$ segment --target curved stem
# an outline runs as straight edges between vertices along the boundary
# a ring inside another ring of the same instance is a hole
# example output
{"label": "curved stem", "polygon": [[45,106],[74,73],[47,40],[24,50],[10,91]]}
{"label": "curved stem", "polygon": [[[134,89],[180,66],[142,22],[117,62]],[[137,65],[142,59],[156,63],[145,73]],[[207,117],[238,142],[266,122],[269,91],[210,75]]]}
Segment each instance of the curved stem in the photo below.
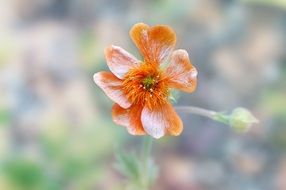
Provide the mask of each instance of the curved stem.
{"label": "curved stem", "polygon": [[191,113],[199,115],[210,118],[210,119],[214,119],[214,118],[217,113],[217,112],[214,111],[201,108],[192,106],[176,106],[175,109],[179,111],[188,112],[186,113]]}

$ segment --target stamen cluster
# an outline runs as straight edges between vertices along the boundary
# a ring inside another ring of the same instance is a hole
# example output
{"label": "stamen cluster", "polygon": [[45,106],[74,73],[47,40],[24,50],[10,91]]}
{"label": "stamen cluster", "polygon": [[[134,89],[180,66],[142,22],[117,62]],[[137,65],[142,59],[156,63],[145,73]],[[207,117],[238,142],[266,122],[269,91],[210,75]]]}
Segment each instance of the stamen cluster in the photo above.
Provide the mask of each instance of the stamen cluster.
{"label": "stamen cluster", "polygon": [[122,83],[123,89],[128,99],[134,104],[141,104],[142,106],[147,105],[151,109],[157,106],[161,105],[165,103],[169,95],[168,88],[165,81],[162,73],[158,67],[152,64],[143,63],[139,66],[130,70],[125,76]]}

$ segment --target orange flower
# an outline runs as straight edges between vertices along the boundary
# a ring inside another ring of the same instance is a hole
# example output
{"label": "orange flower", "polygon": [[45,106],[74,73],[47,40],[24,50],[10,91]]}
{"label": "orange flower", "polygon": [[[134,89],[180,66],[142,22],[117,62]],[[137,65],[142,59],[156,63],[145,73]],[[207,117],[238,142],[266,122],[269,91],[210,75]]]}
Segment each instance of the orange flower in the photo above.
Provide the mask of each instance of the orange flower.
{"label": "orange flower", "polygon": [[[170,27],[162,25],[151,27],[143,23],[138,23],[131,28],[130,32],[130,36],[145,60],[140,61],[123,49],[113,45],[105,49],[105,54],[108,66],[111,72],[99,72],[94,75],[94,81],[115,103],[112,109],[112,117],[114,122],[119,125],[125,126],[130,134],[135,135],[145,135],[146,133],[158,139],[166,134],[178,136],[182,132],[183,128],[182,121],[173,108],[168,99],[170,92],[170,88],[175,88],[189,93],[195,91],[197,80],[197,70],[190,62],[188,54],[185,50],[177,50],[173,51],[176,41],[176,36],[174,32]],[[162,63],[166,63],[168,60],[168,64],[165,69],[161,68]]]}

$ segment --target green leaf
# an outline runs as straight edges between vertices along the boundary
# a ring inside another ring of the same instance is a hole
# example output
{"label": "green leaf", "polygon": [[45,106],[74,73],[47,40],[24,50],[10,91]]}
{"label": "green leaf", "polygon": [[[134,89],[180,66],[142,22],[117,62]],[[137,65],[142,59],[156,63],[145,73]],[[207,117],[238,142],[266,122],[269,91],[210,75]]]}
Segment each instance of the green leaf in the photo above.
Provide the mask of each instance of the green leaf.
{"label": "green leaf", "polygon": [[126,177],[135,181],[137,181],[140,177],[140,166],[138,160],[134,154],[135,153],[128,153],[120,151],[117,151],[115,155],[116,159],[115,167],[120,172]]}
{"label": "green leaf", "polygon": [[115,167],[122,175],[126,177],[128,183],[126,185],[126,190],[135,190],[133,189],[142,190],[146,190],[150,189],[150,187],[154,182],[157,176],[158,170],[157,166],[155,164],[150,156],[152,144],[152,137],[148,137],[143,140],[143,145],[140,152],[135,152],[138,154],[134,154],[134,152],[129,153],[124,151],[120,151],[120,150],[115,151],[115,156],[116,160]]}

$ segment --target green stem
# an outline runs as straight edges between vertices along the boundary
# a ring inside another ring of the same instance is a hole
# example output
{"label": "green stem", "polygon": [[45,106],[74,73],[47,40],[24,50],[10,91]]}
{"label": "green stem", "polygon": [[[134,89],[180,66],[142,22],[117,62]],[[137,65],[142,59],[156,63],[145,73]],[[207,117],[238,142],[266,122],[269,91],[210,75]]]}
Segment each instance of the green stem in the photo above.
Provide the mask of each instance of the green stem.
{"label": "green stem", "polygon": [[144,139],[143,145],[142,148],[142,159],[143,163],[142,182],[142,190],[148,190],[151,184],[150,183],[148,174],[149,168],[149,164],[150,158],[152,147],[153,141],[152,137],[148,136],[147,135]]}
{"label": "green stem", "polygon": [[258,118],[257,120],[250,111],[245,108],[243,108],[239,107],[233,110],[230,114],[226,114],[225,112],[217,112],[197,107],[187,106],[180,106],[175,108],[178,109],[176,110],[195,114],[210,118],[211,119],[215,121],[220,122],[231,127],[237,131],[239,132],[242,131],[244,132],[248,130],[253,123],[258,123]]}
{"label": "green stem", "polygon": [[225,115],[225,114],[221,112],[217,112],[210,110],[204,109],[199,107],[189,106],[179,106],[174,108],[179,111],[183,111],[187,113],[191,113],[203,116],[211,119],[215,121],[217,121],[223,123],[227,125],[229,125],[229,115]]}
{"label": "green stem", "polygon": [[144,161],[148,160],[149,157],[151,153],[152,145],[153,141],[151,136],[148,136],[144,137],[144,140],[142,150],[142,157]]}
{"label": "green stem", "polygon": [[179,106],[175,107],[176,110],[185,112],[190,113],[196,114],[199,115],[210,118],[210,119],[214,119],[215,117],[215,116],[219,113],[214,111],[201,108],[192,106]]}

